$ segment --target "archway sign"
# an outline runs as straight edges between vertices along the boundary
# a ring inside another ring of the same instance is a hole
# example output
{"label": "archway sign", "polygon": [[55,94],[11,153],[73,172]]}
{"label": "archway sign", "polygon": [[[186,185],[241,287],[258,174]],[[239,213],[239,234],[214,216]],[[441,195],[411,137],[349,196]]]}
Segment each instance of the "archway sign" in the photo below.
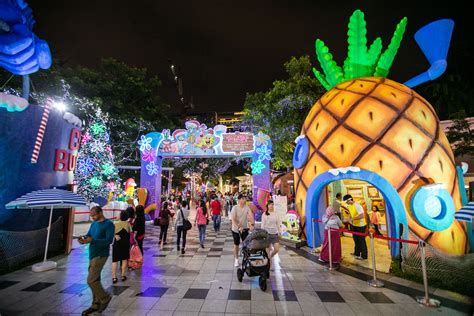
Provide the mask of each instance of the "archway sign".
{"label": "archway sign", "polygon": [[184,129],[178,129],[172,132],[166,129],[161,132],[152,132],[142,136],[138,142],[141,158],[141,171],[140,186],[147,189],[148,193],[147,201],[145,206],[156,203],[158,210],[160,206],[162,160],[168,158],[229,158],[236,157],[253,159],[251,164],[253,179],[253,203],[258,206],[258,190],[271,191],[270,170],[270,164],[272,149],[272,144],[269,136],[260,132],[256,134],[250,133],[227,133],[227,126],[217,125],[213,128],[209,128],[196,120],[186,121]]}

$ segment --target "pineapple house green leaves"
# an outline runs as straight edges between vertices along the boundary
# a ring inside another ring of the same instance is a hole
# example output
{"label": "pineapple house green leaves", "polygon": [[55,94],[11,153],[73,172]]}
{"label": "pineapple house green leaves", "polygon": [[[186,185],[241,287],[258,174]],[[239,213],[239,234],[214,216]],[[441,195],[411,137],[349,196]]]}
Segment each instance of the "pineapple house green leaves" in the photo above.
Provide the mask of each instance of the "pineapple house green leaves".
{"label": "pineapple house green leaves", "polygon": [[380,77],[387,77],[399,47],[405,31],[407,22],[406,16],[400,21],[386,50],[382,54],[382,41],[380,37],[376,38],[368,49],[367,46],[367,31],[364,13],[357,9],[351,16],[348,27],[348,55],[344,62],[343,68],[338,66],[328,48],[321,39],[317,39],[315,45],[317,58],[320,64],[323,74],[315,68],[313,68],[314,74],[327,91],[336,85],[345,81],[357,78],[373,76]]}

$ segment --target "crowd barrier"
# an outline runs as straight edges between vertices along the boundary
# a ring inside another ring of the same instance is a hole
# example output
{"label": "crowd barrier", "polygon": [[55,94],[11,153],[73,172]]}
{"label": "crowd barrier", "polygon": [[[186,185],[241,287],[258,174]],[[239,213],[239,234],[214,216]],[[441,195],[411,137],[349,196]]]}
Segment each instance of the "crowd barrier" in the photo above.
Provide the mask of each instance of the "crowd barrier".
{"label": "crowd barrier", "polygon": [[[429,298],[428,283],[427,270],[426,266],[425,245],[424,241],[418,241],[395,238],[378,235],[376,235],[370,230],[368,232],[357,232],[345,229],[339,229],[331,228],[324,230],[328,230],[328,242],[329,252],[328,250],[329,258],[329,265],[327,269],[330,271],[334,270],[332,262],[332,244],[330,231],[343,232],[370,238],[370,248],[372,260],[372,279],[368,281],[368,285],[375,287],[383,287],[384,283],[380,280],[377,279],[376,270],[376,261],[374,241],[375,238],[380,239],[410,244],[418,245],[420,252],[422,267],[422,271],[425,295],[416,297],[417,302],[426,306],[433,307],[439,307],[441,303],[437,300]],[[312,230],[313,252],[315,251],[315,223],[322,223],[322,221],[318,219],[312,219]]]}

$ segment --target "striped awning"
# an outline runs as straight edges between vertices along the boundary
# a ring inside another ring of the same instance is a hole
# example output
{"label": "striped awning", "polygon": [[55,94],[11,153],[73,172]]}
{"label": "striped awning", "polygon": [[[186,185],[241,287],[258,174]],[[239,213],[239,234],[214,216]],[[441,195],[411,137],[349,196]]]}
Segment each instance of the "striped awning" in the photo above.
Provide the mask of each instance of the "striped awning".
{"label": "striped awning", "polygon": [[472,221],[474,214],[474,201],[470,201],[472,202],[469,202],[463,207],[455,213],[455,219],[463,221],[473,222]]}
{"label": "striped awning", "polygon": [[54,188],[55,189],[49,189],[34,191],[26,194],[7,204],[6,205],[7,210],[8,209],[42,208],[47,207],[60,208],[66,208],[80,206],[86,206],[86,201],[82,197],[72,192],[65,190],[58,189]]}

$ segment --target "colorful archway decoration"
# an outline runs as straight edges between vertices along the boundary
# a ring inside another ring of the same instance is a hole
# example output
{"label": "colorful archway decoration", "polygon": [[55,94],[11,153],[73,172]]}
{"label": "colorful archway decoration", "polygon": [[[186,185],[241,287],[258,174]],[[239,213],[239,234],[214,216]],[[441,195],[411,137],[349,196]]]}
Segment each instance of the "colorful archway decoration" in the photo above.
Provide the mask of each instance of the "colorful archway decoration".
{"label": "colorful archway decoration", "polygon": [[138,144],[141,155],[141,175],[140,186],[147,189],[148,195],[146,206],[155,204],[159,207],[161,192],[161,175],[163,159],[180,158],[230,158],[235,157],[252,159],[251,165],[253,178],[253,202],[258,207],[258,190],[271,191],[270,170],[270,163],[272,151],[272,144],[269,136],[260,132],[256,134],[250,133],[227,133],[227,126],[217,125],[213,128],[209,128],[196,120],[186,121],[184,129],[178,129],[172,132],[168,128],[160,132],[152,132],[141,136]]}

